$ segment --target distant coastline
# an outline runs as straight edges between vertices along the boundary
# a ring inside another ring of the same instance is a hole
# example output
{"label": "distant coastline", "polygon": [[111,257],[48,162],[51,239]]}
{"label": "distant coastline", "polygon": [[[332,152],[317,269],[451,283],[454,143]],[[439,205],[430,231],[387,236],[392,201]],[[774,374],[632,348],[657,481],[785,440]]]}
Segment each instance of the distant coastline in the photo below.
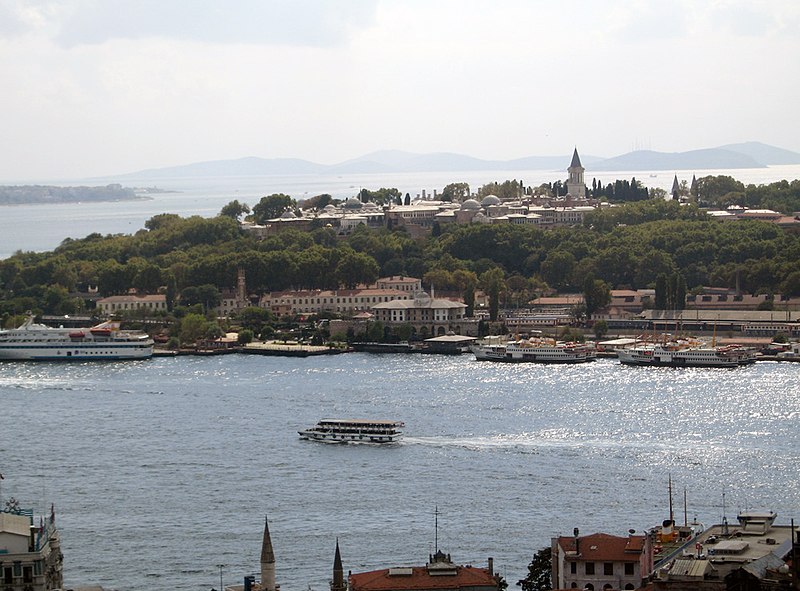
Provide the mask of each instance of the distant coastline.
{"label": "distant coastline", "polygon": [[[419,154],[395,150],[381,150],[350,160],[331,165],[325,165],[297,158],[271,158],[247,157],[229,160],[216,160],[162,168],[150,169],[106,178],[123,179],[168,179],[175,178],[190,179],[251,176],[293,176],[302,175],[333,176],[371,174],[457,173],[487,171],[562,170],[570,160],[570,153],[554,156],[531,156],[509,160],[486,160],[458,153],[437,153]],[[638,150],[610,158],[581,154],[582,164],[591,172],[634,172],[653,171],[758,169],[774,165],[800,165],[800,153],[757,142],[747,142],[710,148],[672,153]]]}
{"label": "distant coastline", "polygon": [[103,186],[70,186],[66,187],[47,185],[0,186],[0,205],[22,205],[100,202],[109,202],[143,200],[153,200],[149,195],[172,192],[160,189],[156,187],[134,188],[124,187],[119,184],[110,184]]}

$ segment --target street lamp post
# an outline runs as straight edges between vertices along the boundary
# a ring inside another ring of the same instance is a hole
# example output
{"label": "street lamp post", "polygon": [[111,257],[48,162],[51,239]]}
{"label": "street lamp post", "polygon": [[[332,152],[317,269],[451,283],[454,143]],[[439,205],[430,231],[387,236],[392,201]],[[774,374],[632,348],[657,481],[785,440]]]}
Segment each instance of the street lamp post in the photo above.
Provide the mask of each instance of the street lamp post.
{"label": "street lamp post", "polygon": [[220,591],[224,591],[223,584],[223,568],[226,566],[223,564],[218,564],[216,565],[219,570],[220,584]]}

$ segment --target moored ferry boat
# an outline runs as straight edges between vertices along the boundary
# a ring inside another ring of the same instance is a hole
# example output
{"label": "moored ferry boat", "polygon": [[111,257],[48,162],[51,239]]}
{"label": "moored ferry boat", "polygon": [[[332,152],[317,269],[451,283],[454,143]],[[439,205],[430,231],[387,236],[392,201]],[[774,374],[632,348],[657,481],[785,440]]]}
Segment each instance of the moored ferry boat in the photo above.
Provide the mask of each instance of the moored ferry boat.
{"label": "moored ferry boat", "polygon": [[87,329],[54,328],[35,323],[31,315],[18,329],[0,330],[0,360],[112,360],[147,359],[153,355],[153,339],[147,334],[136,331],[121,331],[117,322],[106,322]]}
{"label": "moored ferry boat", "polygon": [[400,421],[383,421],[371,419],[323,419],[314,426],[308,429],[298,431],[299,436],[303,439],[336,443],[391,443],[399,441],[402,437],[402,430],[404,423]]}
{"label": "moored ferry boat", "polygon": [[581,363],[591,361],[596,358],[596,352],[590,347],[581,343],[555,341],[551,339],[537,338],[499,343],[477,343],[469,346],[478,361],[545,363]]}
{"label": "moored ferry boat", "polygon": [[617,351],[619,361],[624,365],[682,367],[715,367],[726,368],[737,367],[751,364],[755,362],[755,353],[738,345],[714,346],[707,346],[695,344],[683,344],[675,342],[664,344],[648,344],[628,349],[621,349]]}

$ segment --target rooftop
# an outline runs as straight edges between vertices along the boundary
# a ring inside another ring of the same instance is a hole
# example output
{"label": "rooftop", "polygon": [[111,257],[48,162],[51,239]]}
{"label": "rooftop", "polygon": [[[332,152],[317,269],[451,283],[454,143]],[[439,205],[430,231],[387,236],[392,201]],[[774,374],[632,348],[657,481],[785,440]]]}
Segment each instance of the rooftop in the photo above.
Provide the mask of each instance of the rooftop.
{"label": "rooftop", "polygon": [[601,533],[597,533],[577,538],[573,536],[563,536],[558,538],[558,543],[564,551],[568,560],[595,561],[637,562],[644,548],[646,537],[642,535],[634,535],[622,537]]}

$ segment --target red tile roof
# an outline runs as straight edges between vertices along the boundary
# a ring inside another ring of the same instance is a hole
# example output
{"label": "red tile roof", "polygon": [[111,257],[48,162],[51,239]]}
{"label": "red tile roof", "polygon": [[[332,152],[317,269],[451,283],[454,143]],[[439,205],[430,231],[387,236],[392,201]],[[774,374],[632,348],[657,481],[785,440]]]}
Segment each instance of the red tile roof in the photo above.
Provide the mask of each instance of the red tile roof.
{"label": "red tile roof", "polygon": [[[638,561],[643,550],[645,542],[645,536],[636,536],[620,537],[599,533],[578,538],[578,555],[574,559],[584,561],[636,562]],[[564,552],[576,552],[575,537],[558,537],[558,543]]]}
{"label": "red tile roof", "polygon": [[410,570],[411,574],[388,575],[391,569],[385,569],[361,573],[350,574],[349,579],[351,591],[390,591],[401,590],[456,589],[468,587],[497,587],[497,583],[494,577],[490,575],[488,569],[469,566],[456,566],[456,575],[430,575],[426,567],[412,567],[398,570]]}

